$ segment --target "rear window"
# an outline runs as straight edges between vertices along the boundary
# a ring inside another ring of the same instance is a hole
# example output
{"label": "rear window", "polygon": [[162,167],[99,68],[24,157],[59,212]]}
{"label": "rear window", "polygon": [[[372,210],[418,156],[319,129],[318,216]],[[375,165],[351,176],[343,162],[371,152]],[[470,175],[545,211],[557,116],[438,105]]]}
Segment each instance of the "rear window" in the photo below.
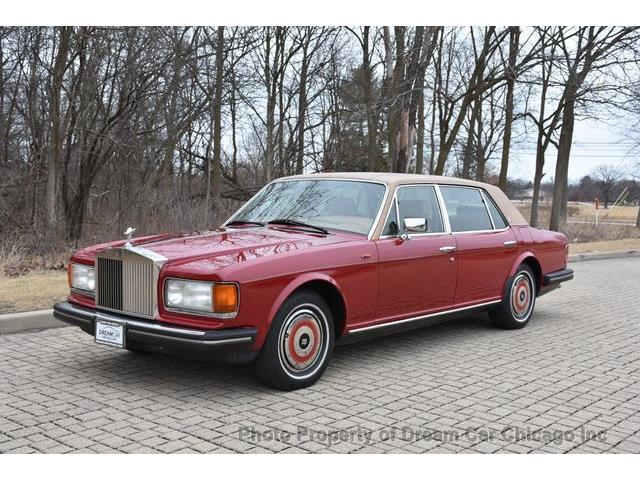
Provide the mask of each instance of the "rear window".
{"label": "rear window", "polygon": [[440,189],[447,211],[452,232],[459,232],[489,230],[493,229],[492,223],[484,203],[480,190],[473,188],[463,187],[441,186]]}

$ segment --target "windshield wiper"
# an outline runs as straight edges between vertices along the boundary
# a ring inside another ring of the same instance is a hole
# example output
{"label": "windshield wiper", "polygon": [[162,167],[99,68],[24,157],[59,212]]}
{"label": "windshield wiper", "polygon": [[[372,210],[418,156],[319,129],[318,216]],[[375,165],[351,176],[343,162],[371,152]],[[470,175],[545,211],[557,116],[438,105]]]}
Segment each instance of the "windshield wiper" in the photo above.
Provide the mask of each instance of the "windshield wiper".
{"label": "windshield wiper", "polygon": [[261,222],[256,221],[246,220],[238,219],[240,220],[235,220],[228,222],[225,226],[229,226],[248,225],[261,226],[265,226],[265,224]]}
{"label": "windshield wiper", "polygon": [[267,222],[267,224],[277,224],[290,226],[307,228],[312,229],[326,235],[330,233],[324,228],[295,220],[291,219],[283,218],[278,219],[274,219]]}

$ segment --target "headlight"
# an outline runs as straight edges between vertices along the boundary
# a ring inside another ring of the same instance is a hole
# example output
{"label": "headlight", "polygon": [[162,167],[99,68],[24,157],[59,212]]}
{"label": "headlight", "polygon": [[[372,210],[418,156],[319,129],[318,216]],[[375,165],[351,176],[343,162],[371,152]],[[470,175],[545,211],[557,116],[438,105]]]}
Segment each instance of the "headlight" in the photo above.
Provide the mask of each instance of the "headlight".
{"label": "headlight", "polygon": [[237,285],[232,283],[214,283],[201,281],[168,279],[165,285],[165,305],[170,309],[175,309],[190,312],[209,314],[219,314],[222,316],[230,316],[236,313],[238,308],[238,292]]}
{"label": "headlight", "polygon": [[72,289],[75,289],[94,293],[95,289],[95,272],[94,267],[80,264],[70,263],[68,269],[69,284]]}

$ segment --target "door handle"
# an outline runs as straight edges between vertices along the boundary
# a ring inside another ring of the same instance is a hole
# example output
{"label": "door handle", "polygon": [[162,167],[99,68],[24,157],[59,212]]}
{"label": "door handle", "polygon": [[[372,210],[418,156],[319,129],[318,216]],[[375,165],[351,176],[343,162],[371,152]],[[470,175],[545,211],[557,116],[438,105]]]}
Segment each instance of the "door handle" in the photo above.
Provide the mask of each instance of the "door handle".
{"label": "door handle", "polygon": [[452,252],[456,250],[456,247],[454,246],[442,246],[444,247],[440,247],[439,249],[441,252],[448,253]]}
{"label": "door handle", "polygon": [[511,248],[516,247],[517,245],[517,241],[514,240],[504,241],[504,246]]}

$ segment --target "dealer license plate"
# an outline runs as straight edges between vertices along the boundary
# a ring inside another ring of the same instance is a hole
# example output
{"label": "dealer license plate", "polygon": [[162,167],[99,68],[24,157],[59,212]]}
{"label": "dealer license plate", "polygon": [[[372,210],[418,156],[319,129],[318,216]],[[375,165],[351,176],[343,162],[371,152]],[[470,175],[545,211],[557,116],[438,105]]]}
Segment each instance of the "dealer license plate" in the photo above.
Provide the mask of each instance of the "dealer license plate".
{"label": "dealer license plate", "polygon": [[121,348],[125,348],[125,325],[124,323],[111,320],[103,320],[98,317],[96,320],[95,337],[95,343],[102,344]]}

